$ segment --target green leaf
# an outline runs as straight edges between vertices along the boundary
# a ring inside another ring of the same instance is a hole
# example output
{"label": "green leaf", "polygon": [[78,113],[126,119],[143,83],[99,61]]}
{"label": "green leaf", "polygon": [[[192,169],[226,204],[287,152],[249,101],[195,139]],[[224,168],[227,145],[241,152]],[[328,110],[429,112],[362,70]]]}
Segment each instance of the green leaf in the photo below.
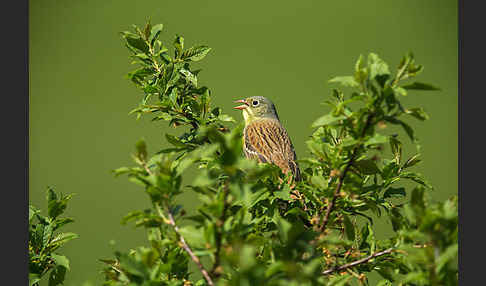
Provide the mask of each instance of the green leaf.
{"label": "green leaf", "polygon": [[335,116],[331,113],[329,113],[319,118],[312,123],[312,128],[316,128],[321,126],[330,125],[330,124],[340,120],[346,119],[346,116],[343,115]]}
{"label": "green leaf", "polygon": [[363,55],[360,55],[356,63],[355,64],[355,69],[354,78],[359,84],[363,85],[366,79],[367,79],[368,73],[367,69],[363,67]]}
{"label": "green leaf", "polygon": [[49,278],[49,286],[54,286],[63,284],[64,278],[65,280],[66,268],[62,266],[57,266],[59,267],[55,267],[51,272]]}
{"label": "green leaf", "polygon": [[178,58],[182,53],[184,46],[184,38],[180,36],[176,36],[176,37],[174,41],[174,47],[177,49],[175,50],[176,54],[175,57]]}
{"label": "green leaf", "polygon": [[343,274],[345,275],[338,275],[331,278],[328,283],[327,283],[324,285],[331,286],[343,286],[347,285],[348,281],[352,279],[354,277],[348,274]]}
{"label": "green leaf", "polygon": [[427,113],[422,109],[424,108],[411,108],[405,110],[405,113],[414,117],[422,121],[430,119]]}
{"label": "green leaf", "polygon": [[218,119],[219,120],[223,122],[236,122],[234,118],[226,114],[221,114],[217,117]]}
{"label": "green leaf", "polygon": [[278,215],[276,216],[274,216],[273,221],[276,223],[280,240],[283,243],[287,243],[289,239],[289,233],[292,227],[292,224],[280,216]]}
{"label": "green leaf", "polygon": [[421,154],[416,154],[408,159],[404,164],[402,168],[405,169],[413,166],[421,162],[420,155]]}
{"label": "green leaf", "polygon": [[56,202],[57,200],[57,195],[52,188],[49,187],[48,189],[47,196],[47,200],[48,204],[53,203],[51,202]]}
{"label": "green leaf", "polygon": [[181,227],[179,228],[179,232],[184,238],[190,246],[196,248],[200,248],[204,247],[205,243],[204,234],[204,228],[196,228],[196,227],[192,225],[188,225],[188,226]]}
{"label": "green leaf", "polygon": [[417,210],[424,210],[426,205],[424,195],[425,195],[424,188],[422,187],[417,187],[412,190],[412,192],[410,202],[412,207],[413,207]]}
{"label": "green leaf", "polygon": [[29,286],[33,286],[35,284],[39,283],[41,280],[40,275],[35,273],[29,273]]}
{"label": "green leaf", "polygon": [[423,176],[417,173],[409,172],[401,172],[400,175],[401,178],[404,178],[412,180],[426,187],[431,189],[433,188],[423,177]]}
{"label": "green leaf", "polygon": [[145,26],[143,31],[143,35],[144,39],[148,39],[148,38],[150,35],[151,28],[151,24],[150,21],[148,21]]}
{"label": "green leaf", "polygon": [[377,54],[371,53],[368,56],[368,63],[369,75],[370,79],[375,79],[379,82],[382,87],[384,86],[384,82],[389,78],[390,72],[388,66],[383,60],[379,58]]}
{"label": "green leaf", "polygon": [[290,191],[291,191],[288,185],[284,185],[284,187],[274,192],[274,193],[276,197],[286,201],[289,201],[291,199],[290,196]]}
{"label": "green leaf", "polygon": [[399,285],[431,285],[428,283],[430,283],[429,279],[425,272],[418,270],[420,271],[414,271],[406,274],[401,281]]}
{"label": "green leaf", "polygon": [[444,218],[448,220],[453,219],[457,219],[458,214],[457,205],[457,196],[454,196],[450,198],[443,203],[443,208]]}
{"label": "green leaf", "polygon": [[178,138],[172,135],[166,133],[165,136],[168,142],[177,147],[187,147],[187,145]]}
{"label": "green leaf", "polygon": [[192,86],[197,87],[197,77],[192,73],[188,70],[184,69],[179,70],[179,72],[185,77],[186,81],[190,83]]}
{"label": "green leaf", "polygon": [[387,136],[377,133],[375,133],[372,137],[367,140],[364,145],[367,146],[378,144],[384,144],[388,142],[389,140],[389,136]]}
{"label": "green leaf", "polygon": [[439,256],[436,263],[436,267],[435,269],[436,273],[440,273],[442,270],[447,264],[458,256],[458,245],[459,244],[455,243],[453,244],[448,246],[446,250]]}
{"label": "green leaf", "polygon": [[50,223],[44,227],[43,234],[42,243],[45,248],[48,244],[52,236],[53,232],[53,225],[54,224]]}
{"label": "green leaf", "polygon": [[347,215],[344,215],[343,218],[344,228],[346,235],[349,240],[354,241],[355,239],[355,228],[353,224]]}
{"label": "green leaf", "polygon": [[406,89],[402,88],[403,87],[395,86],[397,87],[393,87],[393,90],[395,94],[402,96],[407,96],[407,92]]}
{"label": "green leaf", "polygon": [[127,273],[134,276],[139,277],[138,279],[142,279],[149,276],[148,272],[148,268],[138,261],[133,257],[127,254],[123,253],[118,253],[119,264],[121,269],[122,269]]}
{"label": "green leaf", "polygon": [[[73,239],[75,239],[79,237],[79,235],[75,233],[69,232],[65,232],[67,233],[61,233],[59,234],[51,240],[51,244],[55,244],[60,246]],[[68,266],[67,268],[69,268]]]}
{"label": "green leaf", "polygon": [[132,168],[125,167],[121,167],[112,171],[113,172],[115,177],[122,175],[122,174],[131,173],[132,169]]}
{"label": "green leaf", "polygon": [[57,266],[61,266],[69,270],[69,261],[66,256],[60,255],[59,255],[52,253],[51,256],[52,259]]}
{"label": "green leaf", "polygon": [[149,52],[149,48],[145,41],[141,38],[137,36],[133,36],[134,34],[123,33],[125,34],[123,36],[126,41],[127,45],[132,48],[144,53],[148,53]]}
{"label": "green leaf", "polygon": [[351,137],[345,137],[345,138],[341,140],[341,142],[340,146],[343,147],[347,147],[356,145],[359,141],[358,140]]}
{"label": "green leaf", "polygon": [[40,211],[36,209],[33,205],[29,205],[29,224],[33,223],[32,222],[33,217],[38,213],[40,212]]}
{"label": "green leaf", "polygon": [[401,125],[404,130],[412,141],[413,142],[417,142],[417,139],[415,138],[414,131],[409,125],[402,121],[398,119],[391,117],[385,117],[385,119],[386,121],[396,125]]}
{"label": "green leaf", "polygon": [[396,164],[400,164],[402,156],[402,144],[399,140],[392,136],[389,140],[390,140],[390,144],[391,150],[394,156]]}
{"label": "green leaf", "polygon": [[250,246],[251,245],[244,245],[240,251],[239,255],[238,256],[239,260],[238,264],[240,268],[239,270],[242,271],[247,271],[253,267],[256,263],[256,250],[255,248]]}
{"label": "green leaf", "polygon": [[64,212],[67,207],[67,202],[71,199],[72,195],[69,195],[63,196],[62,193],[60,198],[58,198],[56,194],[52,188],[49,188],[48,191],[48,215],[53,219],[64,213]]}
{"label": "green leaf", "polygon": [[[355,64],[355,72],[359,72],[363,67],[363,58],[364,58],[362,54],[361,53],[359,57],[358,58],[358,59]],[[358,79],[357,81],[359,81]]]}
{"label": "green leaf", "polygon": [[275,263],[271,263],[268,267],[265,272],[265,275],[266,277],[270,277],[277,274],[277,273],[281,272],[285,269],[285,265],[283,261],[276,260]]}
{"label": "green leaf", "polygon": [[311,183],[315,186],[321,189],[326,189],[328,186],[328,182],[323,176],[319,175],[317,176],[312,176],[311,179]]}
{"label": "green leaf", "polygon": [[147,158],[147,147],[144,139],[140,139],[136,144],[136,151],[137,151],[136,155],[140,160],[145,161]]}
{"label": "green leaf", "polygon": [[354,164],[363,174],[368,175],[372,175],[378,173],[380,173],[380,171],[374,160],[370,159],[364,159],[362,160],[356,161]]}
{"label": "green leaf", "polygon": [[206,170],[205,170],[198,172],[198,175],[197,175],[192,183],[192,186],[197,187],[204,187],[209,186],[214,183],[213,179],[209,176],[209,172]]}
{"label": "green leaf", "polygon": [[400,188],[396,188],[390,187],[384,192],[383,197],[384,198],[401,197],[405,197],[406,195],[406,193],[405,188],[401,187]]}
{"label": "green leaf", "polygon": [[66,268],[61,266],[59,267],[57,267],[51,270],[51,274],[49,276],[49,286],[54,286],[63,284],[64,278],[66,275]]}
{"label": "green leaf", "polygon": [[186,61],[191,61],[196,62],[202,60],[208,53],[212,49],[206,46],[195,46],[197,47],[192,47],[185,51],[182,56],[182,59]]}
{"label": "green leaf", "polygon": [[[321,143],[319,143],[313,140],[309,140],[305,142],[308,148],[309,148],[311,152],[318,156],[322,158],[327,158],[327,156],[326,154],[323,150],[323,144]],[[319,162],[316,163],[319,164]]]}
{"label": "green leaf", "polygon": [[359,84],[355,79],[353,76],[339,76],[333,78],[328,81],[330,83],[338,83],[344,86],[353,87],[358,87],[359,85]]}
{"label": "green leaf", "polygon": [[[388,280],[380,280],[382,281],[378,282],[378,284],[375,285],[377,286],[391,286],[393,285],[392,282],[391,282]],[[384,271],[376,271],[379,272],[380,274]]]}
{"label": "green leaf", "polygon": [[402,87],[407,90],[440,90],[440,88],[434,86],[426,83],[416,82],[410,84],[404,85]]}
{"label": "green leaf", "polygon": [[152,44],[154,43],[155,39],[157,39],[160,33],[163,29],[163,24],[158,24],[154,26],[153,26],[150,33],[149,40]]}
{"label": "green leaf", "polygon": [[246,202],[246,205],[250,208],[251,208],[257,204],[257,203],[266,199],[269,197],[269,193],[267,189],[261,189],[260,191],[254,192],[249,196],[248,202]]}

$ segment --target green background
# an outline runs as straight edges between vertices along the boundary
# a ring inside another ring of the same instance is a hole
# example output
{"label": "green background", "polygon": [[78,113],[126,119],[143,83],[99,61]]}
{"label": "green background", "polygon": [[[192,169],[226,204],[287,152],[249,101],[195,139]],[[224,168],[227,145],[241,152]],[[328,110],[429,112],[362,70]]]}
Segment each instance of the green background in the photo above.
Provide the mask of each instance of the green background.
{"label": "green background", "polygon": [[[351,74],[358,54],[377,53],[394,68],[406,51],[414,51],[417,61],[426,67],[418,80],[440,86],[442,91],[412,93],[402,101],[409,107],[423,106],[432,118],[428,121],[406,120],[414,126],[421,141],[424,163],[418,168],[436,188],[431,195],[434,200],[442,200],[457,193],[457,127],[458,77],[457,2],[452,0],[294,1],[150,1],[30,0],[30,54],[30,145],[29,190],[31,203],[46,210],[45,191],[48,184],[65,193],[76,193],[66,212],[77,220],[66,229],[78,233],[80,238],[69,243],[61,251],[71,259],[71,270],[67,275],[66,285],[81,285],[87,281],[99,286],[103,277],[99,274],[103,264],[96,259],[112,257],[114,249],[125,250],[145,243],[144,231],[120,225],[121,218],[130,211],[149,207],[148,200],[141,189],[124,178],[113,178],[110,170],[132,164],[130,156],[138,139],[145,137],[152,152],[167,144],[163,135],[168,129],[165,122],[150,123],[149,117],[138,121],[127,113],[138,104],[142,94],[124,77],[134,67],[129,64],[128,53],[117,32],[130,29],[132,24],[142,25],[150,16],[153,23],[165,24],[163,40],[169,45],[176,34],[184,35],[186,46],[205,43],[214,49],[199,65],[203,70],[198,80],[211,88],[215,105],[222,106],[225,112],[241,121],[241,115],[231,108],[234,100],[253,95],[265,95],[273,100],[301,159],[309,155],[305,142],[312,131],[309,124],[329,110],[320,103],[329,98],[332,86],[326,81],[334,76]],[[189,194],[183,199],[191,208],[195,202]],[[384,234],[391,226],[383,222],[379,227]],[[416,150],[407,144],[407,155]]]}

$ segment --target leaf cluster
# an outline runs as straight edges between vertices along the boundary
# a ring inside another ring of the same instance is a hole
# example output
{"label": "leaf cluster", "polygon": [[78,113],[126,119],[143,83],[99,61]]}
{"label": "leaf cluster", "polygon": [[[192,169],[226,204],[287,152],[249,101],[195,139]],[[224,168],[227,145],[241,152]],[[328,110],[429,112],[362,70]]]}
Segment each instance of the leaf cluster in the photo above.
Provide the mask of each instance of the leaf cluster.
{"label": "leaf cluster", "polygon": [[57,250],[67,242],[78,237],[77,234],[69,232],[58,232],[64,225],[74,222],[72,218],[61,217],[67,207],[67,203],[71,199],[72,195],[66,195],[56,193],[52,188],[48,188],[47,193],[48,215],[44,216],[35,206],[29,204],[29,240],[28,244],[29,260],[29,285],[38,285],[44,275],[49,274],[49,286],[61,285],[64,280],[66,272],[69,268],[69,261],[67,257],[59,254]]}
{"label": "leaf cluster", "polygon": [[[313,123],[314,131],[307,143],[310,156],[301,160],[302,180],[290,186],[283,173],[275,165],[252,162],[242,156],[241,125],[229,125],[233,120],[211,104],[210,89],[197,87],[197,72],[190,68],[191,62],[202,59],[210,49],[202,45],[184,50],[184,39],[178,35],[174,40],[172,57],[158,38],[163,26],[147,24],[144,29],[121,33],[138,67],[128,77],[144,92],[144,98],[135,113],[156,113],[155,120],[164,119],[172,126],[187,126],[181,136],[165,135],[172,147],[156,151],[150,157],[144,140],[137,142],[134,155],[135,166],[118,168],[114,175],[125,175],[133,182],[141,186],[152,202],[148,209],[132,211],[123,219],[123,223],[131,222],[147,231],[150,247],[139,247],[126,253],[117,252],[114,259],[105,260],[105,285],[356,285],[369,285],[368,276],[372,271],[381,275],[380,285],[457,285],[457,273],[453,262],[457,254],[457,205],[454,199],[438,204],[428,205],[424,196],[432,187],[423,176],[412,169],[420,162],[420,153],[404,159],[402,137],[385,133],[387,125],[399,125],[414,144],[419,143],[407,118],[425,120],[429,117],[421,107],[404,108],[400,98],[418,90],[437,90],[433,85],[412,81],[423,69],[410,54],[405,55],[393,72],[378,55],[371,53],[366,60],[361,55],[355,65],[353,75],[336,77],[329,81],[351,88],[350,95],[333,88],[330,100],[325,102],[332,109]],[[386,239],[376,239],[373,220],[387,218],[392,222],[394,234]],[[190,192],[199,198],[200,205],[189,216],[183,205],[177,205],[177,197],[184,192]],[[187,173],[191,168],[199,170],[190,182]],[[384,145],[390,146],[391,153],[384,152]]]}
{"label": "leaf cluster", "polygon": [[[149,21],[142,30],[134,25],[134,31],[126,31],[121,33],[126,46],[130,52],[133,64],[137,64],[138,68],[129,73],[128,77],[144,94],[139,106],[130,112],[137,114],[137,119],[144,113],[154,114],[153,121],[164,120],[174,127],[181,126],[190,126],[194,132],[200,126],[214,125],[218,128],[224,128],[221,123],[234,121],[230,116],[221,114],[221,108],[210,108],[210,91],[207,87],[199,85],[197,76],[201,70],[191,68],[191,64],[203,60],[212,49],[204,45],[199,45],[184,49],[184,37],[176,36],[172,44],[174,53],[170,53],[168,47],[159,39],[163,28],[162,24],[152,26]],[[167,139],[173,142],[177,142],[176,147],[184,148],[193,143],[194,133],[189,133],[184,139],[176,140],[173,136]]]}

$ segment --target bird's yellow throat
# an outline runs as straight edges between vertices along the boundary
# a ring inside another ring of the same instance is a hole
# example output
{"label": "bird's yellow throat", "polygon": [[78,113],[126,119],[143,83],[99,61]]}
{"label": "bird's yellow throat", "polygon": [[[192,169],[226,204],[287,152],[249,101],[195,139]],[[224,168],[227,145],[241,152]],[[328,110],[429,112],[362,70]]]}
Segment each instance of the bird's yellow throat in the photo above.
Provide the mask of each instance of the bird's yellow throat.
{"label": "bird's yellow throat", "polygon": [[245,108],[247,109],[243,109],[243,111],[242,111],[245,122],[245,125],[247,125],[256,119],[257,119],[254,115],[251,109],[249,108]]}

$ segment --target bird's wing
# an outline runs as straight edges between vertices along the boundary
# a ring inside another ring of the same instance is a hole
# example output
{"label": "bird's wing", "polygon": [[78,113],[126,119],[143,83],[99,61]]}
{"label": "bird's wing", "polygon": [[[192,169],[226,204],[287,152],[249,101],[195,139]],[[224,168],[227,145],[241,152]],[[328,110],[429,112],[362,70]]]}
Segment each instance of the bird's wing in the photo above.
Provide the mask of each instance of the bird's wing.
{"label": "bird's wing", "polygon": [[244,151],[247,157],[256,159],[261,162],[265,162],[272,163],[280,167],[284,173],[291,171],[295,179],[296,180],[300,180],[300,170],[298,164],[295,162],[296,156],[292,143],[286,131],[278,120],[270,119],[261,119],[253,122],[246,126],[244,132]]}

